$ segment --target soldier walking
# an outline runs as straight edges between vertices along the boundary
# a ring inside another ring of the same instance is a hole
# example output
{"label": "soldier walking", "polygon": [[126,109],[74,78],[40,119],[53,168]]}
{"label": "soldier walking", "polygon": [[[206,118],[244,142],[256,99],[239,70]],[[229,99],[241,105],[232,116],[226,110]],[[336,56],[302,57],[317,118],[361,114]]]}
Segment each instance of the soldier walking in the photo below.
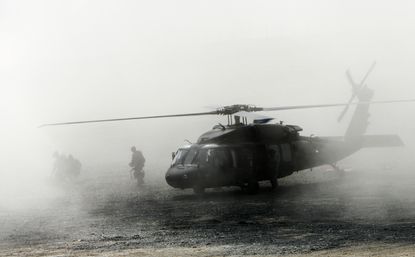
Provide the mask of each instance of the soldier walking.
{"label": "soldier walking", "polygon": [[144,172],[143,168],[145,163],[145,159],[141,151],[137,150],[135,146],[133,146],[132,148],[131,146],[132,157],[131,161],[129,164],[129,165],[132,169],[131,170],[133,173],[134,178],[137,180],[138,185],[140,185],[144,184]]}

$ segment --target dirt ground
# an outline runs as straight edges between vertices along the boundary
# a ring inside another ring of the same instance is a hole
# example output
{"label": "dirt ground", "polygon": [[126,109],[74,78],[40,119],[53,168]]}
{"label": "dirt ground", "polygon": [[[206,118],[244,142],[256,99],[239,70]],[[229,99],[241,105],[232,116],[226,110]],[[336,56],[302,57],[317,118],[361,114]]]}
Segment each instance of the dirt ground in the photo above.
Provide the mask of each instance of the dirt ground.
{"label": "dirt ground", "polygon": [[109,171],[84,175],[74,184],[45,183],[42,194],[23,198],[20,205],[0,204],[0,256],[240,256],[415,256],[415,177],[410,170],[357,170],[348,172],[342,176],[333,171],[322,168],[314,171],[304,171],[282,180],[278,191],[272,192],[266,182],[257,195],[246,195],[237,188],[211,189],[202,197],[195,196],[191,190],[179,190],[168,187],[160,175],[147,177],[147,185],[138,190],[126,174]]}

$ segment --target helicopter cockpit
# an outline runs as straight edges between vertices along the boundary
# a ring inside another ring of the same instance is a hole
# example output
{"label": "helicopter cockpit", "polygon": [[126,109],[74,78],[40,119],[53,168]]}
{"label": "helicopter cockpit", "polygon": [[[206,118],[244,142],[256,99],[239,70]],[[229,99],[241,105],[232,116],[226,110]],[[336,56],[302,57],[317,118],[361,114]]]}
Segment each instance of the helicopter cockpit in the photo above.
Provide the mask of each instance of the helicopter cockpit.
{"label": "helicopter cockpit", "polygon": [[227,184],[239,177],[244,177],[241,175],[252,170],[253,164],[253,158],[256,147],[247,145],[243,146],[237,145],[222,145],[212,144],[202,145],[194,144],[178,149],[174,157],[172,163],[166,174],[166,180],[168,184],[174,187],[183,188],[191,187],[192,185],[203,184],[203,186]]}
{"label": "helicopter cockpit", "polygon": [[200,165],[207,165],[220,166],[221,163],[228,163],[228,166],[232,166],[235,167],[237,162],[235,150],[228,147],[219,147],[215,145],[194,146],[188,145],[190,146],[183,147],[177,150],[177,152],[173,155],[174,157],[170,167],[182,165],[181,166],[197,164]]}

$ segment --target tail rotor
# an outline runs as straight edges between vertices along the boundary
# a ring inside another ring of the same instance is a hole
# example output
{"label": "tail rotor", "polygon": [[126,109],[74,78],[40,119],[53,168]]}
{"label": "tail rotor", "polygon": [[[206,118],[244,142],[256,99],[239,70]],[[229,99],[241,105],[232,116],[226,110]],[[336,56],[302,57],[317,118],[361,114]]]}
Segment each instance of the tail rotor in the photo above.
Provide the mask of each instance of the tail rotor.
{"label": "tail rotor", "polygon": [[346,71],[346,76],[348,80],[352,87],[352,95],[349,100],[347,104],[343,110],[338,118],[338,122],[340,122],[343,118],[344,116],[347,112],[350,106],[350,105],[355,98],[357,96],[358,96],[361,91],[365,88],[367,88],[367,85],[364,84],[369,75],[373,70],[375,68],[376,62],[373,62],[371,66],[359,84],[356,83],[353,79],[349,70]]}

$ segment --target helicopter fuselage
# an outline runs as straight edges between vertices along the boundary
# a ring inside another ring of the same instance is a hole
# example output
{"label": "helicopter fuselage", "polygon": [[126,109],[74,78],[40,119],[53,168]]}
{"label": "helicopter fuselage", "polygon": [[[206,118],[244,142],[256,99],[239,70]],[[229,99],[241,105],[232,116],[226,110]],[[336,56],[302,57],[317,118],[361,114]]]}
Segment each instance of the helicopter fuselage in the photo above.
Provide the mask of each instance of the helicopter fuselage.
{"label": "helicopter fuselage", "polygon": [[[266,180],[272,181],[289,175],[296,171],[324,164],[329,161],[322,156],[325,144],[311,137],[302,137],[298,133],[302,128],[292,125],[270,124],[256,124],[242,125],[226,126],[219,125],[199,137],[197,143],[180,148],[176,153],[171,165],[166,174],[166,181],[170,186],[178,188],[209,188],[227,186],[243,186],[250,183]],[[333,161],[342,156],[330,156]]]}

